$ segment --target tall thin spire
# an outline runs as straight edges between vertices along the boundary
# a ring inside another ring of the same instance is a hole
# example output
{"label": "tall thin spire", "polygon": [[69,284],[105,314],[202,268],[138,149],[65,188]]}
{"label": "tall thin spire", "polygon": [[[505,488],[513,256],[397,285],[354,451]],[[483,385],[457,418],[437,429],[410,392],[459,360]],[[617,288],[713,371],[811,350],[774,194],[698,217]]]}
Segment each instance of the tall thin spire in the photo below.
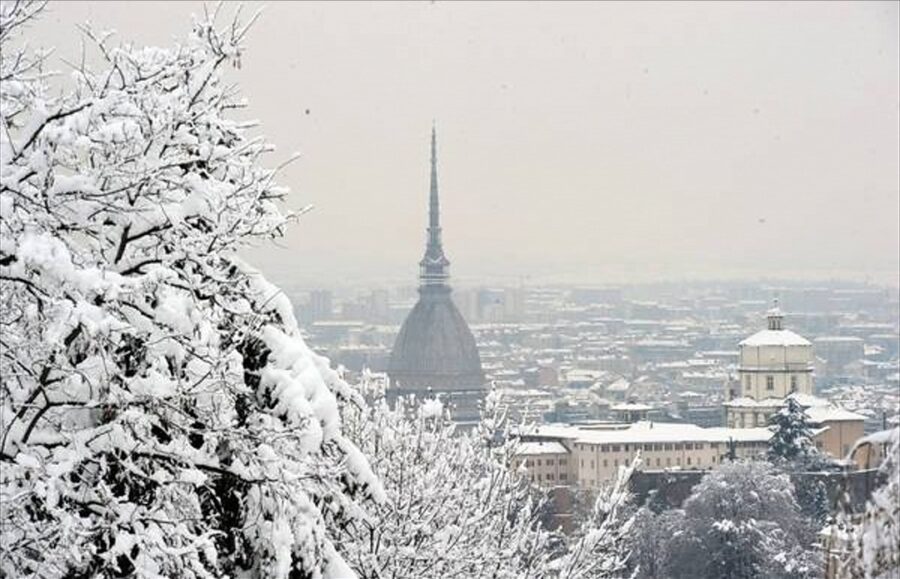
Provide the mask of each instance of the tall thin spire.
{"label": "tall thin spire", "polygon": [[441,245],[440,230],[440,218],[437,173],[437,158],[436,129],[433,122],[431,138],[431,160],[429,212],[429,236],[428,241],[429,245]]}
{"label": "tall thin spire", "polygon": [[427,241],[424,255],[420,263],[420,282],[422,286],[442,285],[449,277],[449,261],[444,254],[441,237],[439,196],[438,191],[436,130],[433,123],[431,138],[431,163],[429,203],[429,220],[427,232]]}

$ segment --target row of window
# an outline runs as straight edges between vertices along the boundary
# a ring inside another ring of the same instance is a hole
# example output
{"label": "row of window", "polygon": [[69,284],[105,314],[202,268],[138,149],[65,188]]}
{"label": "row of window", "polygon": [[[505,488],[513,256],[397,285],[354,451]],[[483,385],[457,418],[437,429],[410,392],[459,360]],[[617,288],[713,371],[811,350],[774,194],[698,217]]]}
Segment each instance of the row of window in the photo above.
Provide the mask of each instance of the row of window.
{"label": "row of window", "polygon": [[[591,450],[591,446],[596,446],[599,452],[603,453],[612,452],[620,452],[620,446],[622,451],[627,452],[640,450],[647,451],[695,450],[703,450],[706,443],[701,442],[689,443],[662,443],[630,444],[618,445],[614,444],[610,445],[599,445],[575,444],[579,450]],[[720,443],[716,442],[710,442],[709,447],[713,449],[719,448]]]}
{"label": "row of window", "polygon": [[[695,461],[692,462],[692,457],[686,457],[685,466],[702,466],[702,457],[697,457]],[[665,466],[672,466],[672,457],[665,457]],[[602,459],[602,468],[608,468],[609,466],[607,459]],[[681,457],[676,457],[675,462],[676,466],[681,466],[682,462]],[[658,456],[655,460],[655,464],[657,467],[662,466],[661,460]],[[589,469],[594,469],[595,465],[594,460],[589,460]],[[619,467],[619,459],[613,459],[613,467]],[[580,464],[581,468],[584,468],[585,464],[584,459],[581,459]],[[716,464],[716,458],[714,455],[711,459],[712,463]],[[646,464],[652,466],[652,459],[648,459]],[[627,461],[623,461],[623,465],[626,464]]]}
{"label": "row of window", "polygon": [[[545,475],[539,474],[532,474],[530,477],[533,483],[535,481],[540,482],[543,480],[550,481],[556,480],[554,473],[549,473]],[[567,473],[559,473],[559,481],[567,481]]]}
{"label": "row of window", "polygon": [[[770,375],[765,376],[766,386],[766,390],[770,391],[774,391],[774,376]],[[790,375],[790,386],[791,392],[796,392],[798,388],[798,377],[795,375]],[[751,389],[751,375],[745,375],[745,389],[749,392]]]}
{"label": "row of window", "polygon": [[542,466],[542,460],[544,465],[551,466],[557,464],[564,467],[567,463],[567,458],[559,458],[558,460],[551,458],[547,458],[545,459],[537,459],[533,460],[529,459],[526,459],[525,464],[526,467],[537,466]]}

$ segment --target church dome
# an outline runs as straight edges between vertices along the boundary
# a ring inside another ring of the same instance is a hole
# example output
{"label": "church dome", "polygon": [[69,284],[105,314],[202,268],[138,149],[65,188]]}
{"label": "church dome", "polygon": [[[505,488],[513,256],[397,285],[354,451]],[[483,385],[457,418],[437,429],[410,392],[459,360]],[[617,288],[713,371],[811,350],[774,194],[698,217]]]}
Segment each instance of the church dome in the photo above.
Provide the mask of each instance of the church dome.
{"label": "church dome", "polygon": [[451,290],[448,284],[450,262],[444,253],[441,235],[437,173],[436,134],[432,128],[431,149],[431,174],[429,196],[429,214],[425,252],[419,264],[419,300],[406,318],[394,343],[387,371],[390,381],[387,396],[389,400],[411,394],[421,397],[437,394],[449,406],[455,423],[468,427],[478,422],[485,391],[485,382],[476,342],[466,322],[450,298]]}
{"label": "church dome", "polygon": [[395,341],[388,367],[388,373],[394,386],[403,390],[460,390],[483,389],[484,381],[480,358],[474,338],[466,322],[450,298],[450,289],[445,286],[425,286],[420,291],[420,299],[406,319]]}

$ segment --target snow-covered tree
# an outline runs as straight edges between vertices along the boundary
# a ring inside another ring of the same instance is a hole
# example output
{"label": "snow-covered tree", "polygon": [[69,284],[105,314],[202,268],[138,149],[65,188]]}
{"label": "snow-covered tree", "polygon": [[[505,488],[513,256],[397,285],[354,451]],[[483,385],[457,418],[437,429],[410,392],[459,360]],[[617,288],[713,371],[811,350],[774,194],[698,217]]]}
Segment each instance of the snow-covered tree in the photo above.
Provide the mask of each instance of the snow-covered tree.
{"label": "snow-covered tree", "polygon": [[663,510],[657,513],[645,505],[635,513],[633,530],[629,542],[631,549],[631,556],[629,563],[635,574],[635,579],[665,579],[669,577],[668,568],[668,555],[669,544],[672,539],[673,533],[677,532],[676,524],[680,524],[682,515],[681,511],[675,509]]}
{"label": "snow-covered tree", "polygon": [[885,445],[888,449],[885,459],[879,468],[880,474],[886,478],[884,484],[874,491],[863,512],[858,516],[844,515],[841,522],[831,530],[850,546],[845,555],[841,557],[843,564],[839,568],[838,577],[876,579],[890,579],[900,576],[900,429],[896,428],[871,435],[862,442]]}
{"label": "snow-covered tree", "polygon": [[828,492],[824,480],[808,474],[802,473],[794,478],[795,496],[802,513],[810,519],[812,523],[820,527],[825,524],[832,511],[832,506],[829,500]]}
{"label": "snow-covered tree", "polygon": [[804,461],[817,452],[813,440],[813,430],[808,417],[804,409],[794,397],[788,397],[779,411],[773,414],[769,421],[769,427],[773,434],[769,441],[768,456],[772,462],[789,462]]}
{"label": "snow-covered tree", "polygon": [[45,59],[18,44],[17,35],[39,11],[40,4],[23,1],[0,3],[0,395],[0,568],[6,577],[225,577],[346,577],[351,573],[336,549],[333,527],[364,521],[363,501],[383,499],[382,490],[358,448],[343,434],[338,402],[357,395],[303,342],[286,296],[234,256],[243,243],[279,236],[289,217],[275,205],[285,194],[260,159],[273,147],[247,134],[248,125],[232,118],[240,104],[235,88],[222,82],[222,69],[238,62],[249,23],[236,18],[219,27],[215,13],[196,20],[186,41],[169,49],[113,45],[110,36],[85,29],[86,41],[97,51],[100,65],[79,64],[50,91]]}
{"label": "snow-covered tree", "polygon": [[681,509],[654,515],[648,511],[641,511],[632,545],[634,550],[647,545],[661,549],[661,553],[636,555],[633,562],[638,577],[751,578],[775,578],[818,577],[821,573],[821,558],[812,545],[815,535],[814,529],[800,514],[790,479],[767,463],[734,462],[723,464],[699,482]]}
{"label": "snow-covered tree", "polygon": [[622,577],[626,570],[631,552],[629,547],[634,521],[634,515],[631,508],[629,484],[634,471],[640,465],[641,459],[639,455],[630,465],[619,467],[615,481],[597,495],[589,517],[581,524],[579,529],[569,540],[564,556],[553,562],[554,577],[575,578],[610,579]]}
{"label": "snow-covered tree", "polygon": [[618,569],[623,558],[621,536],[626,529],[616,513],[626,495],[622,483],[608,493],[602,493],[590,521],[570,537],[541,528],[542,494],[529,484],[525,476],[511,468],[518,442],[509,435],[509,426],[495,392],[488,395],[479,428],[464,434],[456,430],[439,400],[416,401],[402,398],[392,407],[384,400],[382,386],[372,380],[364,380],[362,386],[371,403],[345,410],[347,433],[370,458],[371,465],[383,484],[388,499],[374,510],[372,518],[346,526],[340,541],[343,556],[362,577],[473,578],[577,578],[615,576],[601,574],[599,569]]}
{"label": "snow-covered tree", "polygon": [[835,463],[816,448],[813,439],[813,428],[804,408],[792,397],[788,397],[780,410],[771,417],[768,427],[774,432],[769,441],[768,458],[773,465],[785,472],[794,476],[795,496],[803,514],[819,526],[823,525],[832,510],[825,485],[822,479],[812,475],[811,472],[830,472],[836,469]]}
{"label": "snow-covered tree", "polygon": [[343,556],[361,577],[415,577],[419,578],[474,577],[521,578],[541,577],[551,553],[551,534],[540,527],[538,507],[540,498],[522,476],[509,468],[513,444],[495,435],[504,426],[493,405],[487,410],[480,430],[458,434],[439,400],[400,399],[390,408],[376,382],[365,380],[363,386],[373,398],[371,404],[345,409],[347,435],[361,447],[383,484],[388,500],[374,509],[372,518],[346,526],[340,541]]}

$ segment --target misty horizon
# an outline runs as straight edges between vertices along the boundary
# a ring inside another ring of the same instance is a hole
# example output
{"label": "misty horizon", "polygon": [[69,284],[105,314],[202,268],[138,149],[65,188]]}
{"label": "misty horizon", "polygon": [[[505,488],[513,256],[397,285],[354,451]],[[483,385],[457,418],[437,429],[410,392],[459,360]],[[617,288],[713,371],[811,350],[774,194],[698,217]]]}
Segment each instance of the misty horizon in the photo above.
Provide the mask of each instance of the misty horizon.
{"label": "misty horizon", "polygon": [[[291,209],[313,205],[278,243],[247,251],[244,256],[276,281],[302,285],[413,284],[426,237],[429,138],[432,119],[437,123],[443,230],[452,283],[622,283],[674,279],[841,279],[897,286],[900,251],[900,187],[898,9],[897,3],[709,4],[447,4],[439,2],[353,5],[276,3],[266,7],[252,31],[241,69],[232,72],[249,104],[239,116],[261,120],[259,129],[278,149],[266,162],[273,166],[299,150],[301,157],[281,174]],[[97,29],[115,28],[122,39],[157,45],[187,31],[186,16],[202,9],[201,3],[73,4],[53,4],[31,44],[57,46],[54,64],[77,53],[77,29],[70,23],[90,20]]]}

